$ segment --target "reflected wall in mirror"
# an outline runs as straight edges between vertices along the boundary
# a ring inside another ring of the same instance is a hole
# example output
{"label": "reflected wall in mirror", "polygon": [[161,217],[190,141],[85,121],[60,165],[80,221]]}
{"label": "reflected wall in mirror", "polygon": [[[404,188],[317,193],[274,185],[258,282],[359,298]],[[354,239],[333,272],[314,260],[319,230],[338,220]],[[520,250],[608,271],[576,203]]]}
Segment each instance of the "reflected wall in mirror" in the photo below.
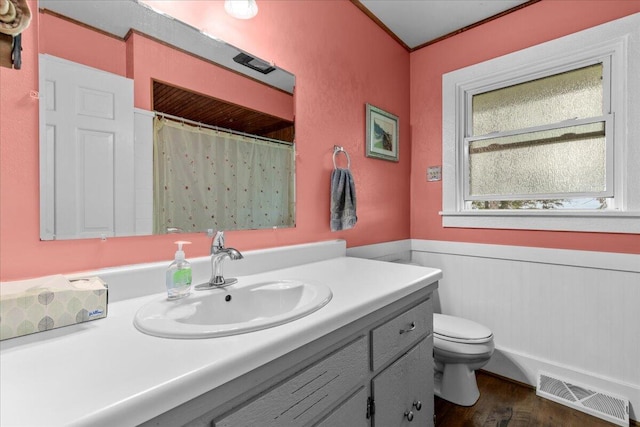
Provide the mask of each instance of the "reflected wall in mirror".
{"label": "reflected wall in mirror", "polygon": [[[277,67],[266,75],[232,60],[238,54],[249,55],[134,0],[111,2],[97,0],[40,0],[40,112],[41,240],[141,235],[178,231],[197,232],[209,229],[244,229],[295,226],[295,181],[293,75]],[[158,141],[161,123],[175,122],[165,128],[206,139],[210,148],[186,151],[184,146],[170,146],[172,167],[167,167],[168,151],[158,151],[161,144],[177,144],[175,134],[162,142]],[[179,198],[165,197],[170,184]],[[166,211],[172,203],[174,212],[167,216]],[[229,147],[239,141],[232,154]],[[270,151],[263,147],[277,147]]]}

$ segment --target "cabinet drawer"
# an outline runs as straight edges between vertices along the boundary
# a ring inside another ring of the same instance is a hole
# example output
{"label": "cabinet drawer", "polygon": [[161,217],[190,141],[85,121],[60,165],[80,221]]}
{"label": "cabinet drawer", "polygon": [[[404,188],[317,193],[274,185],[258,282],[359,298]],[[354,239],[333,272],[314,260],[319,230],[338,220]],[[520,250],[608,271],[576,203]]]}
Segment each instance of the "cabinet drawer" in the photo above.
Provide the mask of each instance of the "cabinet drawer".
{"label": "cabinet drawer", "polygon": [[372,348],[371,369],[375,371],[389,361],[396,355],[404,351],[413,344],[421,337],[432,332],[433,318],[433,312],[431,298],[408,310],[371,331],[371,342]]}
{"label": "cabinet drawer", "polygon": [[287,425],[304,425],[317,416],[332,406],[350,390],[363,380],[368,373],[367,360],[367,341],[365,337],[360,338],[315,364],[227,416],[214,422],[215,427],[247,426],[276,427]]}

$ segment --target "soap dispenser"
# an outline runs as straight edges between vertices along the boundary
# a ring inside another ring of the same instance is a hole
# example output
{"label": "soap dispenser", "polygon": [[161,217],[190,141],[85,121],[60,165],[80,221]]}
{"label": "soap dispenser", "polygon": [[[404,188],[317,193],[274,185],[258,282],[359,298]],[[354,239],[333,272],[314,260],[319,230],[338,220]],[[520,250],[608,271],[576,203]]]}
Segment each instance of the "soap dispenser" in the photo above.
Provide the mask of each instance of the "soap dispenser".
{"label": "soap dispenser", "polygon": [[191,265],[185,258],[185,253],[182,248],[183,245],[192,243],[187,241],[177,241],[174,243],[178,245],[178,249],[175,254],[175,259],[169,266],[166,272],[166,283],[168,299],[173,300],[185,297],[191,293],[192,273]]}

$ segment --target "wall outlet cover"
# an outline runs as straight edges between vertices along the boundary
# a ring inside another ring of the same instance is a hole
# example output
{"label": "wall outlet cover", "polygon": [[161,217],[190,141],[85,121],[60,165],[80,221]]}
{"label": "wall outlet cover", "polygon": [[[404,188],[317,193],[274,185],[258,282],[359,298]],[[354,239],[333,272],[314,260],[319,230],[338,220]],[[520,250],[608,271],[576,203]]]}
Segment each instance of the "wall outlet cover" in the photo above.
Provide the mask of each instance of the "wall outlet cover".
{"label": "wall outlet cover", "polygon": [[441,170],[442,170],[441,166],[429,166],[427,169],[427,181],[431,182],[434,181],[440,181],[441,179]]}

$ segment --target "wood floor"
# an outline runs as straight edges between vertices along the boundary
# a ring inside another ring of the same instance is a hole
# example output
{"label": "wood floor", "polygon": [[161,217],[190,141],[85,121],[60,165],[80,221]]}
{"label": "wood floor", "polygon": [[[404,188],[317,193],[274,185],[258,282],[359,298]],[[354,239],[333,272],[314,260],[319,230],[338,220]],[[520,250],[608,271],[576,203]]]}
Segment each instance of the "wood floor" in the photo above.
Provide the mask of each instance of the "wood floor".
{"label": "wood floor", "polygon": [[616,425],[535,395],[535,390],[527,386],[515,383],[481,371],[476,373],[478,385],[481,395],[477,403],[472,407],[463,407],[455,405],[436,397],[435,403],[436,427],[543,427],[592,427],[605,426],[610,427]]}

